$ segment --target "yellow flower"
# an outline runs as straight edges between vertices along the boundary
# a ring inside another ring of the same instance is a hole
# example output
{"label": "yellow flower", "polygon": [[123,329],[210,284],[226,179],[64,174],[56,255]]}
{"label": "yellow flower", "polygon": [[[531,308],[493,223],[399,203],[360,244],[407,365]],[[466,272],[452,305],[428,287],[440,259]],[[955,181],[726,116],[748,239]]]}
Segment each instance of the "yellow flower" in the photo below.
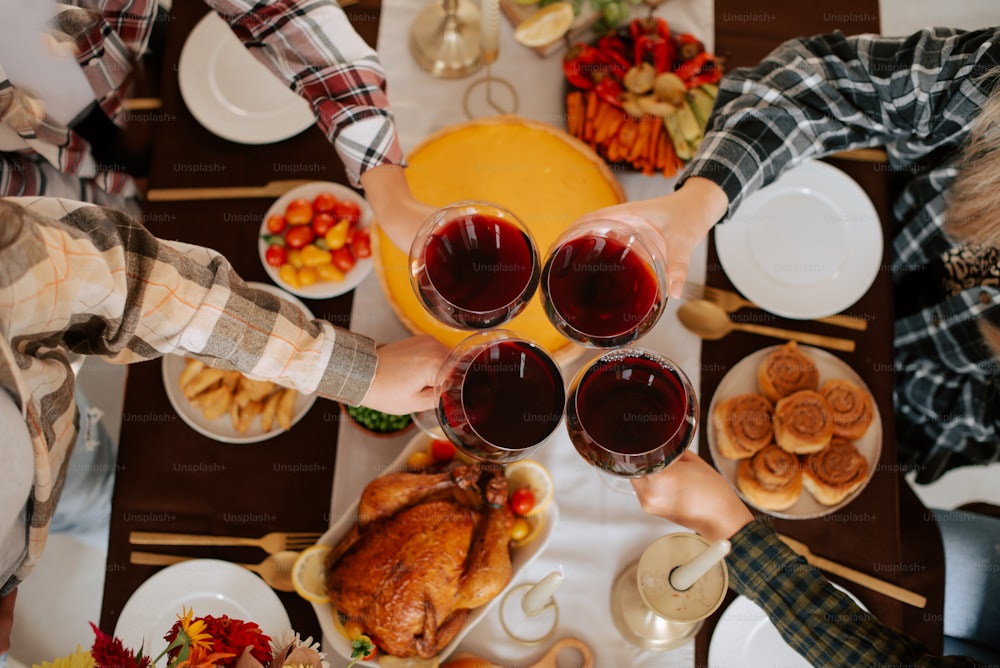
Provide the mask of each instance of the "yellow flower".
{"label": "yellow flower", "polygon": [[192,620],[193,613],[193,609],[182,608],[182,615],[178,616],[180,624],[180,631],[188,640],[192,648],[205,649],[212,649],[212,639],[211,635],[205,632],[206,624],[203,619]]}
{"label": "yellow flower", "polygon": [[84,651],[78,644],[76,650],[68,656],[56,659],[52,662],[43,662],[40,664],[33,664],[32,668],[95,668],[95,661],[89,651]]}

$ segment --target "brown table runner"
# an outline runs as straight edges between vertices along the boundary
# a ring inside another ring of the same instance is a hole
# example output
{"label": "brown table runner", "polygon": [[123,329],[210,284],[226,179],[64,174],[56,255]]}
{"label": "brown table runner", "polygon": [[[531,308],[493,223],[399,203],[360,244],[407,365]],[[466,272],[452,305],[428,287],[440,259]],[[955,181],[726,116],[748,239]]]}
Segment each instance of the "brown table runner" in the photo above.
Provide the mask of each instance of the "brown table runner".
{"label": "brown table runner", "polygon": [[[320,399],[293,430],[257,444],[226,444],[209,439],[192,430],[177,415],[166,398],[159,360],[131,366],[127,378],[100,627],[112,633],[124,603],[158,568],[129,564],[129,531],[146,530],[255,537],[271,531],[326,531],[328,524],[339,415],[338,404]],[[216,137],[196,123],[180,97],[176,75],[178,58],[187,34],[205,12],[205,6],[195,0],[174,0],[164,59],[163,107],[158,117],[150,182],[152,188],[199,186],[257,185],[281,178],[312,179],[345,182],[342,166],[327,139],[314,127],[284,142],[265,146],[241,146]],[[149,203],[143,221],[156,236],[211,247],[223,253],[245,280],[268,281],[257,252],[257,232],[271,199]],[[139,549],[248,563],[261,562],[267,554],[255,548],[143,547]],[[278,593],[296,631],[317,638],[322,634],[311,606],[295,593]],[[365,0],[347,10],[360,34],[372,45],[376,41],[380,1]],[[352,294],[333,299],[306,301],[315,315],[341,326],[349,326]]]}
{"label": "brown table runner", "polygon": [[[869,485],[852,504],[823,518],[799,521],[774,519],[775,528],[810,545],[814,553],[921,593],[929,599],[926,609],[918,609],[841,580],[883,623],[906,632],[923,642],[933,652],[941,651],[944,569],[942,545],[933,518],[911,491],[897,466],[893,410],[893,319],[889,237],[891,200],[896,187],[883,165],[833,160],[829,161],[859,182],[874,204],[886,231],[883,267],[871,289],[847,312],[868,318],[870,328],[862,334],[813,322],[785,320],[774,316],[768,324],[852,338],[857,342],[856,352],[835,354],[857,371],[872,391],[881,412],[884,430],[880,462]],[[754,64],[786,38],[839,30],[847,34],[879,31],[877,0],[852,0],[841,2],[796,6],[794,11],[778,0],[758,0],[750,4],[731,0],[715,0],[716,50],[727,57],[727,68]],[[721,340],[702,344],[701,401],[706,407],[724,374],[750,352],[774,344],[774,340],[736,332]],[[725,606],[703,626],[696,639],[696,666],[706,666],[712,632]],[[733,289],[719,262],[713,241],[709,244],[707,284]],[[709,460],[706,431],[702,430],[700,448]]]}

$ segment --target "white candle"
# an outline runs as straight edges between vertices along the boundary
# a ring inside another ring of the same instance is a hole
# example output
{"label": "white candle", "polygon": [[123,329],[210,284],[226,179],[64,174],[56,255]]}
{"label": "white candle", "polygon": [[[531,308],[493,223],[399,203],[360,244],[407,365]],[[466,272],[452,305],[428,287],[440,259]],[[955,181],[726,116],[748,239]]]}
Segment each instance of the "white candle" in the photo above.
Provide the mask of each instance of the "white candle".
{"label": "white candle", "polygon": [[481,0],[481,34],[480,39],[481,51],[484,55],[486,62],[493,62],[496,58],[499,47],[499,0]]}
{"label": "white candle", "polygon": [[533,616],[542,612],[549,604],[555,591],[556,591],[565,579],[561,569],[551,573],[545,577],[528,590],[522,599],[521,603],[522,609],[528,616]]}
{"label": "white candle", "polygon": [[722,539],[711,544],[703,551],[688,562],[676,568],[669,576],[669,583],[675,590],[684,591],[690,588],[700,578],[727,555],[730,551],[731,545],[728,540]]}

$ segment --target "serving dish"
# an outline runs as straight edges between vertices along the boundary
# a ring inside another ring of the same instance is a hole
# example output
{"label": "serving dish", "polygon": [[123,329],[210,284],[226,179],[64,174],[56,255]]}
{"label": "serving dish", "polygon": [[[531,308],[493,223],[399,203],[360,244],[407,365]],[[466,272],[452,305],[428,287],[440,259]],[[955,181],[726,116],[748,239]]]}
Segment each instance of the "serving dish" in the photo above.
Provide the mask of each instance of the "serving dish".
{"label": "serving dish", "polygon": [[[438,659],[442,662],[453,653],[464,637],[499,603],[523,570],[540,555],[549,543],[558,520],[558,505],[552,500],[541,513],[542,520],[534,539],[522,547],[513,549],[511,554],[513,571],[511,582],[490,602],[472,611],[466,622],[456,636],[438,655]],[[312,603],[324,636],[330,648],[346,659],[350,659],[352,648],[335,611],[329,603]],[[316,542],[322,545],[333,545],[346,535],[356,521],[358,503],[354,502],[344,513]],[[417,451],[426,450],[434,439],[426,434],[418,433],[409,442],[383,473],[405,470],[408,458]],[[362,663],[363,665],[376,666],[383,665],[377,655],[374,660]]]}

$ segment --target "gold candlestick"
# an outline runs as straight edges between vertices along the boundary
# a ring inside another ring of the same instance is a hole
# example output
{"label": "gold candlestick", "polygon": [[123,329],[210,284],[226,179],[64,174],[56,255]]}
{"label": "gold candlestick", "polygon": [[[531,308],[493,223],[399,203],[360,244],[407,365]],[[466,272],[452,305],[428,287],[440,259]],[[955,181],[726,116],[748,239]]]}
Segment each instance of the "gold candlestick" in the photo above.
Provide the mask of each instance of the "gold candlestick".
{"label": "gold candlestick", "polygon": [[480,12],[478,6],[469,0],[435,0],[421,11],[411,26],[410,37],[411,52],[419,65],[434,76],[444,78],[458,78],[467,76],[477,71],[481,65],[480,34]]}

